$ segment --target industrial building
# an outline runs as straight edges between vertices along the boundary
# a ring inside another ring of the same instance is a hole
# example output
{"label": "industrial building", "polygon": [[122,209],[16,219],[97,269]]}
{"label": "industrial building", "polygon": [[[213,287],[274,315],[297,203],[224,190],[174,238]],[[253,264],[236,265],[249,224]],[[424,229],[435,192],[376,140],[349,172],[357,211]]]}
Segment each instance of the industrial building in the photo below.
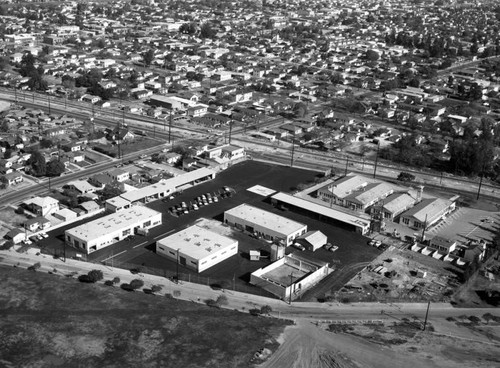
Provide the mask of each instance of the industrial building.
{"label": "industrial building", "polygon": [[244,230],[252,234],[274,242],[279,242],[286,246],[290,246],[295,238],[306,233],[308,226],[303,224],[255,207],[246,204],[242,204],[229,210],[224,212],[224,222],[239,229]]}
{"label": "industrial building", "polygon": [[125,238],[130,235],[147,231],[149,229],[162,224],[162,214],[156,211],[143,206],[133,206],[133,207],[114,213],[65,231],[65,238],[66,244],[81,250],[88,254],[108,246]]}
{"label": "industrial building", "polygon": [[344,225],[349,228],[363,235],[369,231],[370,227],[370,220],[363,217],[348,213],[311,201],[284,193],[280,192],[271,196],[272,203],[276,206],[281,206],[299,212],[318,216],[320,220]]}
{"label": "industrial building", "polygon": [[119,196],[107,200],[105,206],[107,211],[114,212],[129,208],[133,204],[139,202],[146,203],[152,200],[160,199],[168,196],[178,191],[185,189],[205,180],[210,180],[214,178],[216,174],[216,171],[206,168],[201,168],[166,180],[162,180],[154,184],[149,185],[142,188],[124,193]]}
{"label": "industrial building", "polygon": [[302,295],[305,291],[319,282],[329,274],[329,269],[327,264],[323,262],[307,260],[300,257],[295,254],[291,254],[279,259],[266,267],[256,270],[251,274],[250,283],[259,287],[275,295],[284,300],[291,301]]}
{"label": "industrial building", "polygon": [[197,225],[193,225],[183,230],[157,241],[156,246],[156,252],[160,255],[172,259],[182,265],[195,270],[198,272],[202,272],[215,265],[233,256],[238,254],[238,241],[228,237],[219,234]]}
{"label": "industrial building", "polygon": [[414,229],[426,229],[443,219],[450,213],[454,211],[456,204],[454,199],[450,200],[438,198],[425,198],[413,207],[400,215],[399,223]]}

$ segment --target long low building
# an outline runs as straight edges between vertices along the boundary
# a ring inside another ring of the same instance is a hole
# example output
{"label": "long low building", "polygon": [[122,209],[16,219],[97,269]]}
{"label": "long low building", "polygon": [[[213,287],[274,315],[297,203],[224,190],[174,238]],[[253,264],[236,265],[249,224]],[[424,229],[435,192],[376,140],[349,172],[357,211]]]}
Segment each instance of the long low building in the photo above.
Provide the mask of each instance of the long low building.
{"label": "long low building", "polygon": [[133,203],[140,202],[145,203],[149,201],[163,198],[168,196],[175,192],[179,191],[203,181],[215,178],[216,173],[214,170],[206,168],[200,168],[200,169],[185,173],[181,175],[152,184],[139,189],[127,192],[106,201],[106,210],[114,212],[129,208]]}
{"label": "long low building", "polygon": [[333,221],[335,222],[344,224],[353,229],[358,233],[365,234],[370,230],[370,221],[362,217],[354,215],[344,212],[310,201],[281,192],[271,196],[271,201],[276,205],[282,205],[287,207],[291,207],[300,211],[306,212],[318,215],[320,219]]}
{"label": "long low building", "polygon": [[300,223],[264,210],[246,204],[242,204],[229,210],[224,212],[224,222],[235,227],[272,241],[281,242],[286,246],[290,246],[295,238],[306,233],[307,229],[307,225]]}
{"label": "long low building", "polygon": [[130,235],[149,229],[162,224],[162,213],[143,206],[133,206],[133,207],[114,213],[65,231],[65,238],[66,244],[81,250],[88,254],[108,246],[125,238]]}
{"label": "long low building", "polygon": [[202,272],[215,265],[237,254],[238,254],[238,241],[211,231],[196,225],[194,225],[183,230],[157,241],[156,246],[156,252],[160,255],[172,259],[182,265],[195,270],[198,272]]}

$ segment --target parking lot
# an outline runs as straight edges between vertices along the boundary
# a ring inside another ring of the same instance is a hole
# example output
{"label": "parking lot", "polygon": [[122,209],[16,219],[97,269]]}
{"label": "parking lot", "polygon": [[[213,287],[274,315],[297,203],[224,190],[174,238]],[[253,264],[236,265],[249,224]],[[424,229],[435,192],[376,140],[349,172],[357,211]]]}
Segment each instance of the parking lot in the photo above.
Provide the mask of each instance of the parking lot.
{"label": "parking lot", "polygon": [[[298,213],[276,209],[263,197],[246,189],[258,184],[277,191],[292,192],[301,183],[312,183],[318,173],[310,171],[250,161],[246,161],[221,172],[215,179],[186,190],[171,199],[158,200],[145,205],[162,213],[163,224],[150,230],[147,236],[138,235],[131,239],[121,241],[89,255],[89,261],[106,263],[127,268],[138,266],[145,272],[149,270],[170,275],[177,273],[177,267],[184,278],[193,281],[214,284],[224,284],[225,288],[264,294],[265,292],[248,284],[250,273],[271,263],[268,258],[263,258],[259,261],[249,261],[249,250],[261,250],[264,257],[268,252],[270,245],[263,240],[256,239],[235,229],[231,236],[239,241],[239,254],[199,274],[174,262],[154,253],[155,241],[191,225],[201,218],[205,218],[223,221],[223,212],[242,203],[249,204],[308,225],[308,230],[319,230],[328,236],[329,242],[340,247],[333,253],[322,248],[315,251],[301,251],[289,246],[286,252],[298,252],[305,258],[327,262],[338,269],[328,277],[327,283],[322,283],[316,290],[306,294],[308,298],[313,298],[325,288],[329,289],[337,283],[342,274],[352,277],[357,265],[369,262],[382,252],[378,249],[367,245],[368,239],[354,232],[337,227]],[[197,210],[191,210],[186,214],[171,213],[169,209],[176,206],[182,207],[183,201],[189,209],[196,199],[208,193],[218,196],[218,201],[203,205]],[[231,196],[221,196],[225,186],[230,188]]]}

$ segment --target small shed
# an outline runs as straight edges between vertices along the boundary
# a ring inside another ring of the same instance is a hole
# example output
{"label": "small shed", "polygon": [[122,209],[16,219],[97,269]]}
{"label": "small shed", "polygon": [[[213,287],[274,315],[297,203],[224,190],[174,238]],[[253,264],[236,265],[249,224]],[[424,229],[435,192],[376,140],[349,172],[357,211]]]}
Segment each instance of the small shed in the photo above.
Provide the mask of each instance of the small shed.
{"label": "small shed", "polygon": [[250,250],[249,252],[250,256],[250,260],[253,261],[259,261],[260,259],[261,254],[259,250]]}
{"label": "small shed", "polygon": [[62,209],[54,213],[54,217],[55,217],[65,222],[73,219],[77,218],[77,213],[69,209],[65,208]]}
{"label": "small shed", "polygon": [[320,248],[326,244],[328,239],[327,236],[320,231],[309,231],[295,239],[301,244],[308,250],[314,251]]}

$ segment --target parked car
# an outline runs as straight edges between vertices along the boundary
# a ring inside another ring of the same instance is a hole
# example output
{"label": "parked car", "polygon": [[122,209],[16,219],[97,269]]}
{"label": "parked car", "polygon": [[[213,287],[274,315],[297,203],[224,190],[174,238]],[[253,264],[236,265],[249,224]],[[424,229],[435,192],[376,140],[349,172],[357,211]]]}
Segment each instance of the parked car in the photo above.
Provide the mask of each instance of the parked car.
{"label": "parked car", "polygon": [[302,245],[298,243],[293,243],[292,246],[297,249],[303,251],[305,250],[305,247]]}

